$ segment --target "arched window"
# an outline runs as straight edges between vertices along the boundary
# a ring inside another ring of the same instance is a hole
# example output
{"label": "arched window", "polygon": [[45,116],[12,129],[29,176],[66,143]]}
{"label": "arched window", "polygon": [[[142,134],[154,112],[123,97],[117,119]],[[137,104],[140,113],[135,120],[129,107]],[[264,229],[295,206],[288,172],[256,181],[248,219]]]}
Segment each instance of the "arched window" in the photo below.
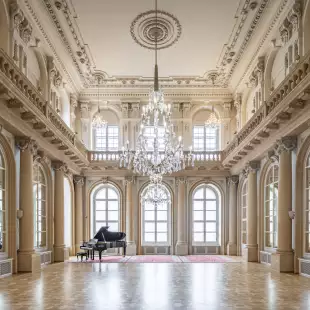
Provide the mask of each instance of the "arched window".
{"label": "arched window", "polygon": [[70,182],[68,178],[64,176],[64,238],[65,246],[69,248],[73,247],[72,246],[72,192]]}
{"label": "arched window", "polygon": [[242,187],[241,192],[241,244],[247,244],[247,207],[248,203],[247,200],[248,188],[248,184],[247,180],[245,180]]}
{"label": "arched window", "polygon": [[114,186],[110,184],[100,186],[96,189],[94,191],[92,203],[93,204],[92,209],[92,227],[93,235],[103,226],[109,226],[109,230],[114,231],[119,231],[120,225],[120,197],[119,192]]}
{"label": "arched window", "polygon": [[278,169],[279,171],[278,165],[272,165],[269,169],[267,173],[264,186],[265,190],[264,199],[265,222],[264,223],[265,243],[265,247],[272,248],[277,248],[277,225],[278,193]]}
{"label": "arched window", "polygon": [[142,214],[141,218],[142,222],[141,228],[142,236],[142,245],[170,245],[171,241],[171,230],[170,226],[171,220],[171,196],[169,191],[165,185],[159,185],[149,184],[143,191],[141,195],[141,200]]}
{"label": "arched window", "polygon": [[33,190],[34,212],[34,219],[35,217],[34,225],[35,223],[34,232],[34,244],[36,248],[44,248],[47,244],[47,219],[46,214],[47,216],[46,207],[46,189],[47,191],[46,183],[46,179],[43,171],[41,166],[37,164],[34,164],[33,169]]}
{"label": "arched window", "polygon": [[216,187],[210,184],[204,184],[195,189],[193,193],[192,210],[192,239],[193,243],[204,244],[209,244],[220,245],[220,193]]}
{"label": "arched window", "polygon": [[306,181],[305,187],[306,191],[306,196],[305,215],[305,251],[306,253],[310,253],[310,155],[309,155],[306,163],[305,172],[306,177],[305,181]]}
{"label": "arched window", "polygon": [[4,158],[0,148],[0,252],[4,252],[6,249],[6,210],[5,191],[6,186],[5,181],[5,165]]}

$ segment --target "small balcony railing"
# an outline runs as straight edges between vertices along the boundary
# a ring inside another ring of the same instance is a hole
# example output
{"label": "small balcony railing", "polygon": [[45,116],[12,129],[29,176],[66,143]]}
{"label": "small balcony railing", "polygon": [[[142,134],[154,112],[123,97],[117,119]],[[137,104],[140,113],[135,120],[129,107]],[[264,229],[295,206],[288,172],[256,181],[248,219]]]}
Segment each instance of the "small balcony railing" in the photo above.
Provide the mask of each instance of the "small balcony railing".
{"label": "small balcony railing", "polygon": [[[121,157],[122,153],[122,151],[88,151],[88,158],[89,162],[94,162],[113,161],[119,161]],[[222,152],[220,151],[204,152],[194,152],[196,151],[192,152],[192,153],[194,157],[194,161],[197,162],[204,162],[208,161],[217,162],[221,162],[222,160]],[[188,151],[184,151],[184,155],[188,155]],[[149,154],[150,158],[151,156],[151,151]]]}

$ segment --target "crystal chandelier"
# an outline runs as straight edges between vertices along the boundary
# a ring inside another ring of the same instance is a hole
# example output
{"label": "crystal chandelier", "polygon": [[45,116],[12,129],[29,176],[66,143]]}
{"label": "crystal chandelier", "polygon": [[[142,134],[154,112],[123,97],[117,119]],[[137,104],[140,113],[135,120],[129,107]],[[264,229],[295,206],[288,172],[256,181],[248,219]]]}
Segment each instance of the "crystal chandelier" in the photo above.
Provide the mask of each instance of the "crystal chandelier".
{"label": "crystal chandelier", "polygon": [[92,127],[95,129],[101,129],[106,127],[107,126],[107,122],[103,117],[101,114],[99,104],[99,89],[100,79],[98,76],[98,82],[97,86],[98,92],[98,109],[96,113],[94,115],[92,121]]}
{"label": "crystal chandelier", "polygon": [[[156,27],[157,31],[154,32],[155,42],[155,59],[154,82],[154,86],[149,95],[149,101],[147,105],[143,107],[139,134],[137,140],[135,152],[130,151],[128,140],[126,147],[123,147],[120,159],[120,167],[128,168],[131,163],[133,164],[134,172],[143,175],[150,176],[151,179],[161,177],[165,174],[170,174],[186,168],[186,164],[190,165],[194,165],[194,158],[190,148],[188,153],[184,155],[183,148],[182,137],[177,138],[171,120],[171,108],[170,104],[165,104],[163,92],[159,87],[157,55],[157,41],[159,33],[158,27]],[[153,127],[152,136],[146,134],[146,128]],[[157,26],[157,0],[155,0],[155,17]],[[162,123],[163,127],[159,127]]]}
{"label": "crystal chandelier", "polygon": [[160,177],[159,178],[151,179],[151,182],[147,189],[147,191],[144,197],[143,198],[143,202],[146,203],[152,204],[156,207],[157,207],[164,204],[170,203],[170,200],[169,200],[165,189],[161,182],[162,180]]}
{"label": "crystal chandelier", "polygon": [[207,119],[205,123],[205,127],[214,128],[218,127],[220,124],[220,119],[218,118],[217,117],[214,111],[214,109],[212,105],[212,110],[210,115],[208,119]]}

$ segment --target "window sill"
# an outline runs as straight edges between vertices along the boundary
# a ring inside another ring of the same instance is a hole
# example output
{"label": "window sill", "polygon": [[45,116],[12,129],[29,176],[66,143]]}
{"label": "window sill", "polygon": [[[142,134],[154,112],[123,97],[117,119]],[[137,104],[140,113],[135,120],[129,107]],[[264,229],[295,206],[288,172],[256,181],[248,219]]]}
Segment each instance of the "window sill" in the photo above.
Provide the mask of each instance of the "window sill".
{"label": "window sill", "polygon": [[0,252],[0,261],[3,260],[7,260],[8,258],[8,254],[5,252]]}
{"label": "window sill", "polygon": [[42,248],[35,248],[35,252],[38,253],[40,253],[48,251],[48,248],[46,247]]}
{"label": "window sill", "polygon": [[142,245],[140,246],[144,247],[148,246],[153,247],[169,247],[172,245],[168,243],[142,243]]}
{"label": "window sill", "polygon": [[199,246],[203,247],[210,246],[216,246],[220,247],[220,244],[218,243],[202,243],[204,242],[200,243],[198,242],[194,242],[193,241],[192,246],[200,247]]}
{"label": "window sill", "polygon": [[266,247],[261,251],[271,253],[276,253],[277,248],[272,248],[268,247],[270,248]]}

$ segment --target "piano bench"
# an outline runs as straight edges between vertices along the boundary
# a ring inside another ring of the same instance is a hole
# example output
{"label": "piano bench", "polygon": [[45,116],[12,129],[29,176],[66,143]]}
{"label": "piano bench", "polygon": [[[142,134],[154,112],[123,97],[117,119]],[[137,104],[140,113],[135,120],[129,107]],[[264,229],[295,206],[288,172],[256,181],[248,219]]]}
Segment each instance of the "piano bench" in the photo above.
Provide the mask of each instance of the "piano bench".
{"label": "piano bench", "polygon": [[87,261],[88,257],[88,253],[86,252],[79,252],[75,255],[77,256],[77,261],[79,256],[80,258],[81,256],[81,261],[83,261],[83,257],[85,257]]}

